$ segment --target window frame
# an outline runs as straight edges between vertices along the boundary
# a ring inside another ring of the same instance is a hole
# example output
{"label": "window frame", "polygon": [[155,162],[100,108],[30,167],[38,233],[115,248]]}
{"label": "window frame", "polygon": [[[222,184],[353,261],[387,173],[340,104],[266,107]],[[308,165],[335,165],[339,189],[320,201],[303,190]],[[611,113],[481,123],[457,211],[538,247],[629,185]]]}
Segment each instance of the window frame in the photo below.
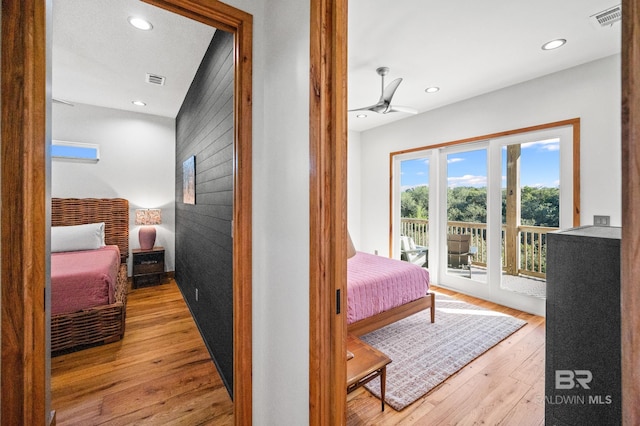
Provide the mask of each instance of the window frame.
{"label": "window frame", "polygon": [[[59,160],[88,163],[97,163],[100,159],[100,148],[99,144],[89,143],[58,140],[52,140],[51,149],[51,156],[52,160]],[[55,151],[55,146],[60,147],[66,147],[87,150],[95,150],[95,157],[87,157],[68,155],[57,155]]]}

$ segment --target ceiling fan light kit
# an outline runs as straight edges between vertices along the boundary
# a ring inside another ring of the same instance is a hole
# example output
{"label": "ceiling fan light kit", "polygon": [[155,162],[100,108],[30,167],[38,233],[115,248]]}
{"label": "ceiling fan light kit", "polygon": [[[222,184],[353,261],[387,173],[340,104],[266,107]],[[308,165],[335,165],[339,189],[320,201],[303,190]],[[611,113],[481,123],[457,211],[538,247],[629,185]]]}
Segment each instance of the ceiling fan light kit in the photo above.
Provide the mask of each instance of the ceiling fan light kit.
{"label": "ceiling fan light kit", "polygon": [[349,112],[357,112],[372,111],[381,114],[385,114],[393,112],[402,112],[412,114],[417,114],[417,110],[411,107],[392,105],[391,101],[398,87],[402,81],[402,78],[398,78],[394,80],[385,87],[385,76],[389,74],[390,69],[387,67],[380,67],[376,69],[377,74],[381,76],[381,95],[379,101],[375,104],[370,106],[349,110]]}

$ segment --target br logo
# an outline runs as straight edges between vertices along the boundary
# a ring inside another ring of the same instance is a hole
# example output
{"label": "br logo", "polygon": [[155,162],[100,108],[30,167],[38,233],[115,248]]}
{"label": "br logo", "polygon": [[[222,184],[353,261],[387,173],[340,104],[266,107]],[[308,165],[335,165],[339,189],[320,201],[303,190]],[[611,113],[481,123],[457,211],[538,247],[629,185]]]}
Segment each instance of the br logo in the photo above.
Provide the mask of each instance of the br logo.
{"label": "br logo", "polygon": [[589,384],[592,380],[592,373],[588,370],[556,370],[555,379],[555,389],[570,389],[582,387],[584,389],[590,389]]}

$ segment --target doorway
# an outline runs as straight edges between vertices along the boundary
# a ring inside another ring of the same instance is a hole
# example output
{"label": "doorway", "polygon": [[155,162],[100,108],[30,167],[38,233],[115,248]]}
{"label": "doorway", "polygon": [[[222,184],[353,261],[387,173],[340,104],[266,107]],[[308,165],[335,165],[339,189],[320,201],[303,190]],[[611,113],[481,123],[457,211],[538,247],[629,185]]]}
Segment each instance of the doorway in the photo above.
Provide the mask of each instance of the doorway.
{"label": "doorway", "polygon": [[[44,290],[48,277],[48,232],[50,147],[50,69],[47,65],[51,47],[49,28],[52,2],[45,0],[29,0],[22,2],[4,2],[2,13],[2,186],[2,247],[13,247],[2,251],[2,421],[14,424],[47,424],[51,421],[48,394],[48,356],[45,346],[47,325]],[[233,287],[234,309],[234,411],[236,424],[251,424],[252,389],[251,384],[251,294],[251,169],[252,107],[251,103],[252,43],[252,15],[220,3],[203,5],[198,2],[170,0],[147,2],[234,34],[234,57],[239,58],[234,73],[234,108],[235,114],[234,155],[234,208]]]}

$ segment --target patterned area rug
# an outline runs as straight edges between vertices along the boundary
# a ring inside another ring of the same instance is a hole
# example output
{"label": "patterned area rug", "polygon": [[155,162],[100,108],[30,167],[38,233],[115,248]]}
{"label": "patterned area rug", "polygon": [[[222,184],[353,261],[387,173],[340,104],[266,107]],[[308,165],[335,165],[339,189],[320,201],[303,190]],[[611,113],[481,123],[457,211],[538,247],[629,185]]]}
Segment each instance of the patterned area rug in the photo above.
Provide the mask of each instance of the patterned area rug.
{"label": "patterned area rug", "polygon": [[[390,357],[393,361],[387,367],[387,374],[385,399],[388,405],[399,411],[412,403],[448,378],[474,359],[522,327],[527,322],[508,315],[472,305],[441,294],[436,294],[436,306],[435,323],[430,323],[429,310],[423,311],[392,324],[362,336],[361,339]],[[373,394],[380,398],[380,384],[378,378],[364,386]]]}

